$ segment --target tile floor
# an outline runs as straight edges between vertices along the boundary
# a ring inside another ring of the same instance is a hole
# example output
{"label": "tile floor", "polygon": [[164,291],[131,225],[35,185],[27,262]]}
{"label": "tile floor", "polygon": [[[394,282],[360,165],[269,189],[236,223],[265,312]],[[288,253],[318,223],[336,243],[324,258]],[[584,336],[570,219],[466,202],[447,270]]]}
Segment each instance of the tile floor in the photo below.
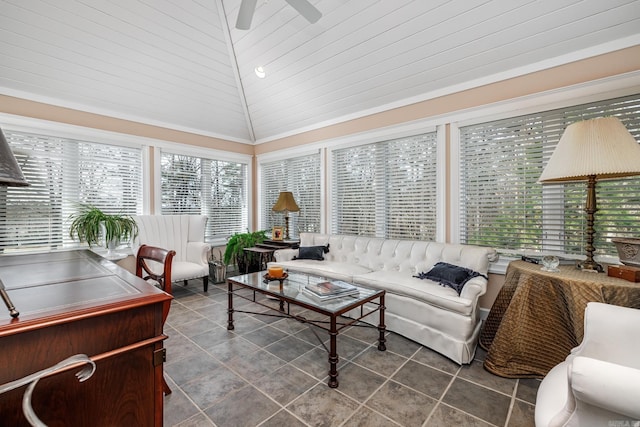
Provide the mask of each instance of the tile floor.
{"label": "tile floor", "polygon": [[[186,287],[174,285],[174,299],[165,330],[168,336],[165,375],[174,393],[165,397],[164,426],[215,426],[220,427],[259,426],[494,426],[533,426],[535,398],[539,381],[528,379],[515,380],[498,377],[485,371],[482,365],[483,351],[479,349],[473,364],[461,366],[422,346],[393,333],[387,335],[387,352],[377,351],[377,329],[355,327],[342,331],[338,338],[339,368],[339,387],[331,390],[327,385],[328,355],[308,326],[290,319],[235,313],[235,331],[226,331],[227,305],[226,285],[210,285],[208,293],[203,293],[201,282],[195,280]],[[244,301],[246,310],[261,309],[257,305]],[[327,332],[318,330],[323,340]],[[236,309],[242,304],[234,300]]]}

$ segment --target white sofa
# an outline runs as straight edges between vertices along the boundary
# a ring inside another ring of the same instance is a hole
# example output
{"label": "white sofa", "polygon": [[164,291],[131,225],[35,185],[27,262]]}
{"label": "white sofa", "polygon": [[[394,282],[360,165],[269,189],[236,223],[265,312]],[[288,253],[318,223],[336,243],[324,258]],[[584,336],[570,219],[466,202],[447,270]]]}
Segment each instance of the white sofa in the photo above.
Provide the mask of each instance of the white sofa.
{"label": "white sofa", "polygon": [[132,241],[132,251],[135,256],[141,244],[146,244],[176,251],[172,264],[172,282],[184,281],[185,287],[188,279],[202,278],[204,291],[208,291],[208,256],[210,249],[210,245],[204,242],[205,230],[208,217],[200,215],[141,215],[133,217],[139,229],[137,237]]}
{"label": "white sofa", "polygon": [[[470,363],[473,359],[478,340],[481,324],[477,299],[486,292],[489,262],[497,259],[496,250],[489,248],[469,245],[451,244],[422,241],[412,241],[312,233],[300,233],[300,247],[319,246],[329,244],[329,252],[324,255],[324,260],[293,259],[299,252],[295,249],[276,250],[274,263],[287,269],[351,282],[371,288],[386,290],[385,304],[386,308],[385,321],[388,330],[393,331],[435,350],[460,364]],[[470,269],[483,274],[468,281],[459,295],[455,290],[430,280],[412,277],[430,269],[440,261]]]}
{"label": "white sofa", "polygon": [[589,302],[584,315],[584,337],[580,345],[574,348],[565,360],[550,370],[538,388],[535,411],[535,427],[566,426],[594,427],[599,426],[640,426],[640,357],[640,309],[629,308],[595,302]]}

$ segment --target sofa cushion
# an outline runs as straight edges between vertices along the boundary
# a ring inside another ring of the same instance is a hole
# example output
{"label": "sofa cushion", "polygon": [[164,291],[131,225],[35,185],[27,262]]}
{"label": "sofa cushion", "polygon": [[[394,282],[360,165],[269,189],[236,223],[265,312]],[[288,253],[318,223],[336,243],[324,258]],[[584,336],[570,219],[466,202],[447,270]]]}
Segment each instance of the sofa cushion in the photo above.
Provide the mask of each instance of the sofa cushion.
{"label": "sofa cushion", "polygon": [[324,260],[324,254],[329,252],[329,243],[325,246],[313,246],[299,247],[298,255],[293,257],[294,260],[299,259],[319,260],[320,261]]}
{"label": "sofa cushion", "polygon": [[184,261],[176,261],[174,260],[172,264],[172,281],[182,280],[194,278],[198,278],[209,275],[208,265],[204,266],[192,262]]}
{"label": "sofa cushion", "polygon": [[386,271],[376,271],[366,274],[354,275],[353,282],[360,285],[376,289],[383,289],[390,293],[406,296],[446,310],[456,312],[460,314],[468,316],[472,313],[474,308],[473,301],[467,298],[460,297],[454,289],[442,286],[435,282],[430,280],[420,280],[408,274],[399,274],[398,272]]}
{"label": "sofa cushion", "polygon": [[487,277],[477,272],[467,268],[443,262],[437,262],[431,270],[420,273],[415,277],[421,279],[428,279],[439,283],[444,286],[447,286],[453,289],[460,295],[461,292],[465,284],[472,278],[480,276]]}
{"label": "sofa cushion", "polygon": [[362,266],[340,262],[324,261],[297,259],[299,260],[286,261],[274,263],[284,268],[285,270],[310,274],[322,277],[329,277],[338,280],[343,280],[351,283],[354,274],[361,274],[370,273],[372,270]]}

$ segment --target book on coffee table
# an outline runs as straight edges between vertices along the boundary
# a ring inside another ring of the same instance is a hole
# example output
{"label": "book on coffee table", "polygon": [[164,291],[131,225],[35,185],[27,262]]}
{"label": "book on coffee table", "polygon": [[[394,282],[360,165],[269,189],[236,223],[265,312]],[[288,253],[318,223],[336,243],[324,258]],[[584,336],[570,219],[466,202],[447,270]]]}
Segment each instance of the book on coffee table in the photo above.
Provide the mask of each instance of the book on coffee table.
{"label": "book on coffee table", "polygon": [[340,298],[351,296],[357,296],[360,292],[356,289],[349,291],[330,295],[320,296],[306,289],[302,289],[302,294],[308,297],[317,302],[324,302],[329,301]]}
{"label": "book on coffee table", "polygon": [[305,293],[318,299],[323,300],[331,299],[359,293],[357,287],[344,281],[324,281],[317,283],[310,283],[306,285],[304,289]]}

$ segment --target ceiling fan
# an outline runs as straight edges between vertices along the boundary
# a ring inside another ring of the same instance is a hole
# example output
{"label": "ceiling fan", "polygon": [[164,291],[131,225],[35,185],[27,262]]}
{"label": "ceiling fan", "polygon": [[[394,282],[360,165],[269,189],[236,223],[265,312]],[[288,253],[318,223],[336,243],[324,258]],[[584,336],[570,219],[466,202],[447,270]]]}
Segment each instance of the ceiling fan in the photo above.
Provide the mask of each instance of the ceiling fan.
{"label": "ceiling fan", "polygon": [[[247,30],[250,28],[251,22],[255,11],[257,0],[242,0],[239,11],[236,24],[236,29]],[[323,14],[307,0],[285,0],[288,4],[298,11],[298,13],[308,20],[312,24],[318,21]]]}

